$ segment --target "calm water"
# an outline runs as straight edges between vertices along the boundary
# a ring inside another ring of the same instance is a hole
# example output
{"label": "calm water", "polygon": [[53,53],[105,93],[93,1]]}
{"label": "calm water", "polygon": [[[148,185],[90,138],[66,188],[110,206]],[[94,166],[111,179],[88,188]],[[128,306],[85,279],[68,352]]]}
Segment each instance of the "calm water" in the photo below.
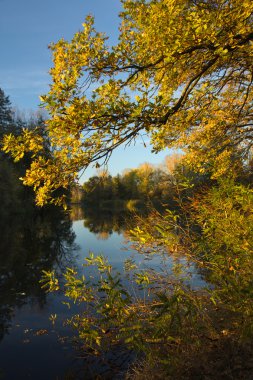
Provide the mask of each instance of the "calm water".
{"label": "calm water", "polygon": [[[77,311],[77,306],[70,312],[68,308],[62,304],[63,298],[61,294],[47,294],[42,290],[38,281],[43,269],[49,270],[54,268],[62,272],[66,266],[79,268],[80,273],[84,270],[82,266],[85,257],[91,251],[97,254],[103,253],[115,268],[122,270],[124,261],[132,255],[141,266],[152,266],[158,269],[161,265],[161,258],[155,257],[148,261],[142,256],[131,250],[125,241],[124,234],[125,225],[124,218],[120,213],[108,215],[93,213],[87,217],[80,208],[74,207],[71,213],[71,219],[61,212],[49,210],[40,214],[19,215],[11,218],[6,217],[0,220],[1,237],[0,242],[0,379],[12,380],[33,379],[91,379],[94,368],[89,363],[85,363],[83,359],[78,358],[79,354],[74,348],[70,341],[72,334],[71,328],[63,326],[63,321]],[[193,272],[192,282],[197,286],[203,285],[201,277]],[[49,319],[51,314],[57,314],[57,320],[54,326]],[[166,265],[170,266],[169,259]]]}

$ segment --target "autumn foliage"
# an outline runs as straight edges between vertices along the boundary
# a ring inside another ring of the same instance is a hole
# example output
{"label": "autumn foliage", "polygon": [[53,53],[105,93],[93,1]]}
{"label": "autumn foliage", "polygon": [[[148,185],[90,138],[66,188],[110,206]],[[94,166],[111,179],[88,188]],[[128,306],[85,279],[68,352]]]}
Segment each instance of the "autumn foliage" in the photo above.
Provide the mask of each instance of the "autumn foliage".
{"label": "autumn foliage", "polygon": [[252,16],[253,6],[250,0],[175,1],[169,0],[138,1],[124,0],[120,18],[118,44],[109,46],[107,36],[95,30],[93,16],[87,17],[82,30],[76,33],[70,42],[62,39],[51,46],[54,64],[51,70],[52,82],[49,93],[40,98],[50,114],[46,127],[51,142],[52,158],[44,158],[42,144],[35,135],[29,135],[24,130],[24,136],[17,141],[11,135],[5,138],[4,149],[18,159],[27,151],[33,151],[34,159],[23,181],[34,188],[37,193],[37,203],[41,205],[52,199],[55,189],[67,185],[78,177],[79,171],[95,161],[99,165],[108,160],[112,151],[120,145],[130,143],[141,135],[149,135],[155,151],[174,146],[185,149],[187,153],[186,161],[202,173],[208,168],[215,178],[234,170],[238,156],[247,161],[252,145],[252,65],[253,45]]}

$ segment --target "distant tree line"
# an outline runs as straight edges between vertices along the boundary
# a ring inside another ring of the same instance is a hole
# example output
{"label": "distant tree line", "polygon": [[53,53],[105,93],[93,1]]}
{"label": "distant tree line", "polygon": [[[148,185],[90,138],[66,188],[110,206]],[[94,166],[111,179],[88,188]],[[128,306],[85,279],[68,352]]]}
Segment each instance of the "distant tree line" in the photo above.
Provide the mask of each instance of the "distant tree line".
{"label": "distant tree line", "polygon": [[[179,191],[178,184],[182,182],[182,178],[194,181],[195,187],[195,191],[205,183],[211,183],[210,176],[192,172],[182,161],[183,153],[175,153],[166,157],[163,163],[159,165],[155,165],[146,162],[133,169],[125,169],[122,174],[118,174],[115,176],[110,175],[107,171],[99,170],[97,175],[93,176],[82,185],[73,185],[71,192],[71,203],[83,203],[87,207],[96,205],[96,207],[105,208],[128,206],[127,208],[141,207],[150,203],[155,206],[168,206],[174,208],[176,207],[175,199]],[[180,197],[184,193],[180,189]]]}

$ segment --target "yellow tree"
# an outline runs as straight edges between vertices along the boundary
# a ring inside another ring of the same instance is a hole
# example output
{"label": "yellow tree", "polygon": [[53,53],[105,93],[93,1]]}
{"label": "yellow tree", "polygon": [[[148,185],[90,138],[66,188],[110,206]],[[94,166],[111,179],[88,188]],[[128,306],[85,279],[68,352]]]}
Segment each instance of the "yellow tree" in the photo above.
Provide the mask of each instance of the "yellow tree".
{"label": "yellow tree", "polygon": [[229,170],[236,152],[243,158],[247,156],[252,146],[253,54],[253,0],[122,0],[123,11],[120,15],[119,38],[116,46],[109,46],[107,37],[94,29],[92,16],[88,16],[82,30],[75,34],[72,41],[61,40],[52,46],[54,66],[51,70],[52,84],[49,93],[41,98],[50,115],[46,127],[51,143],[52,155],[50,159],[43,156],[42,143],[36,135],[24,131],[24,136],[16,139],[11,135],[5,137],[4,149],[18,159],[28,151],[32,151],[34,156],[31,166],[23,180],[25,184],[33,186],[37,193],[37,203],[42,204],[53,199],[53,192],[61,186],[65,187],[77,177],[79,171],[93,162],[106,162],[115,148],[122,144],[129,144],[141,134],[148,135],[155,151],[174,146],[185,149],[188,153],[186,159],[202,172],[207,167],[218,177]]}
{"label": "yellow tree", "polygon": [[183,158],[183,155],[179,153],[175,153],[168,156],[166,156],[163,164],[162,167],[167,173],[172,175],[175,170],[180,163],[180,162]]}

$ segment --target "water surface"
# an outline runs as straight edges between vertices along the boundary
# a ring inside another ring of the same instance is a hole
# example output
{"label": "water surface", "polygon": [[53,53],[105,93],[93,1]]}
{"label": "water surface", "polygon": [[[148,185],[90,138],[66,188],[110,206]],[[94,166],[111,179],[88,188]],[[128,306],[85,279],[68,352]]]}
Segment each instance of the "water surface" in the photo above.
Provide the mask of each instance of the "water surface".
{"label": "water surface", "polygon": [[[51,209],[41,212],[2,218],[0,222],[1,233],[0,248],[0,378],[11,380],[34,379],[64,379],[93,378],[83,360],[78,359],[79,354],[74,348],[70,339],[73,333],[69,327],[63,326],[63,322],[79,309],[77,305],[70,310],[62,303],[64,299],[62,293],[48,294],[42,289],[39,281],[42,271],[56,269],[59,273],[67,267],[76,267],[81,273],[85,271],[83,267],[84,259],[91,251],[97,254],[104,254],[116,270],[122,271],[125,259],[133,255],[135,259],[142,267],[152,266],[158,270],[164,264],[163,259],[157,256],[148,261],[132,249],[125,239],[126,218],[122,213],[106,214],[97,211],[84,215],[83,210],[76,206],[72,209],[71,218],[67,215],[58,210]],[[200,276],[193,271],[193,282],[198,286],[204,284]],[[57,313],[56,324],[52,324],[49,317]],[[170,267],[172,259],[167,258],[167,266]]]}

